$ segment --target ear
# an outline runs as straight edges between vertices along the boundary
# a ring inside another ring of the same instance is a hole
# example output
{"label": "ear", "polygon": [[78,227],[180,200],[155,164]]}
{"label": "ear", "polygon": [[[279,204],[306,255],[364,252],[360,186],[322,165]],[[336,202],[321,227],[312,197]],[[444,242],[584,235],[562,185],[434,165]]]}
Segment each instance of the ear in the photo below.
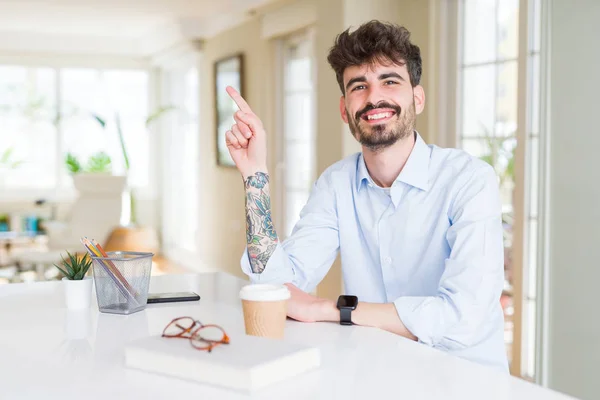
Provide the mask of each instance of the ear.
{"label": "ear", "polygon": [[348,123],[347,112],[346,114],[345,97],[343,96],[341,96],[340,101],[340,112],[342,119],[345,123]]}
{"label": "ear", "polygon": [[416,115],[421,114],[424,109],[425,105],[425,93],[423,87],[420,85],[418,85],[414,87],[413,91],[415,107]]}

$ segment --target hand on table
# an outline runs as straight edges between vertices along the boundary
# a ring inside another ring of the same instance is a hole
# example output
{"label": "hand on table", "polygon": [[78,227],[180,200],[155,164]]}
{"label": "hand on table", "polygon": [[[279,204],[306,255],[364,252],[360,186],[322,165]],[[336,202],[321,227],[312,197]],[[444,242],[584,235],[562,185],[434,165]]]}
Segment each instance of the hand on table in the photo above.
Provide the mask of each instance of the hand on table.
{"label": "hand on table", "polygon": [[[291,283],[285,284],[291,293],[291,297],[288,303],[288,317],[303,322],[316,322],[321,321],[340,322],[340,317],[339,311],[333,301],[316,297],[301,290]],[[417,337],[410,332],[403,323],[398,315],[394,303],[370,303],[360,302],[357,308],[353,313],[352,318],[352,322],[356,325],[375,327],[381,329],[403,336],[416,341]]]}
{"label": "hand on table", "polygon": [[285,283],[291,294],[291,298],[288,302],[288,309],[287,313],[288,317],[298,321],[305,322],[332,321],[339,321],[339,313],[335,305],[332,301],[314,296],[301,290],[291,283]]}

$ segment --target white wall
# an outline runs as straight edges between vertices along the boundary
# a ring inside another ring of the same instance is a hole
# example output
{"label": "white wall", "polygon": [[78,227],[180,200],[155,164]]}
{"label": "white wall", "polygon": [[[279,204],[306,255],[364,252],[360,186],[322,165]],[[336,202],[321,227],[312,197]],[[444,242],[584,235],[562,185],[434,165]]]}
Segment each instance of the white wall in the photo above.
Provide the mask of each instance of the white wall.
{"label": "white wall", "polygon": [[600,166],[598,154],[600,147],[600,130],[598,126],[600,83],[598,68],[600,64],[600,49],[598,43],[600,36],[600,3],[596,0],[580,0],[574,1],[550,0],[550,73],[549,86],[551,97],[549,106],[551,150],[550,157],[550,250],[549,365],[549,387],[586,399],[600,399],[600,381],[598,374],[600,363],[600,303],[598,293],[600,278]]}

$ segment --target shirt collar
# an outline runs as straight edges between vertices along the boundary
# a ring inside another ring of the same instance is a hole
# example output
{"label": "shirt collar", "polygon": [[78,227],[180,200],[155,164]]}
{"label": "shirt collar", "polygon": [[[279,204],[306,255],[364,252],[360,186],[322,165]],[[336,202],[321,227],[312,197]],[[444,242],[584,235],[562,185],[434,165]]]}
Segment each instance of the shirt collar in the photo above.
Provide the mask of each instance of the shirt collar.
{"label": "shirt collar", "polygon": [[[421,137],[419,133],[415,131],[416,139],[415,144],[409,156],[405,165],[396,180],[410,185],[426,191],[429,189],[429,163],[431,154],[431,150]],[[372,179],[369,174],[364,159],[362,152],[358,158],[357,175],[357,187],[359,191],[365,181],[372,182]]]}

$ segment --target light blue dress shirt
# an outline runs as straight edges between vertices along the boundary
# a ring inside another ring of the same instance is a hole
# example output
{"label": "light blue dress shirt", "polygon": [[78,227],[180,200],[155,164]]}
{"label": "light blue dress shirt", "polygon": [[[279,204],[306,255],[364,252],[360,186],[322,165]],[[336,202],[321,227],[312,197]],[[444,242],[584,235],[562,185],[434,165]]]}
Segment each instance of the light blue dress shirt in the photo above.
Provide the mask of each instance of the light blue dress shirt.
{"label": "light blue dress shirt", "polygon": [[340,250],[345,293],[358,296],[359,301],[379,303],[393,302],[403,323],[422,343],[476,362],[508,370],[503,334],[504,322],[500,299],[503,286],[504,260],[501,208],[497,175],[488,164],[458,149],[444,149],[425,143],[417,133],[415,145],[402,171],[388,191],[376,185],[369,175],[361,152],[351,156],[331,166],[319,177],[290,237],[278,245],[261,275],[252,273],[246,250],[241,260],[242,268],[253,282],[291,282],[306,291],[312,291],[325,276]]}

